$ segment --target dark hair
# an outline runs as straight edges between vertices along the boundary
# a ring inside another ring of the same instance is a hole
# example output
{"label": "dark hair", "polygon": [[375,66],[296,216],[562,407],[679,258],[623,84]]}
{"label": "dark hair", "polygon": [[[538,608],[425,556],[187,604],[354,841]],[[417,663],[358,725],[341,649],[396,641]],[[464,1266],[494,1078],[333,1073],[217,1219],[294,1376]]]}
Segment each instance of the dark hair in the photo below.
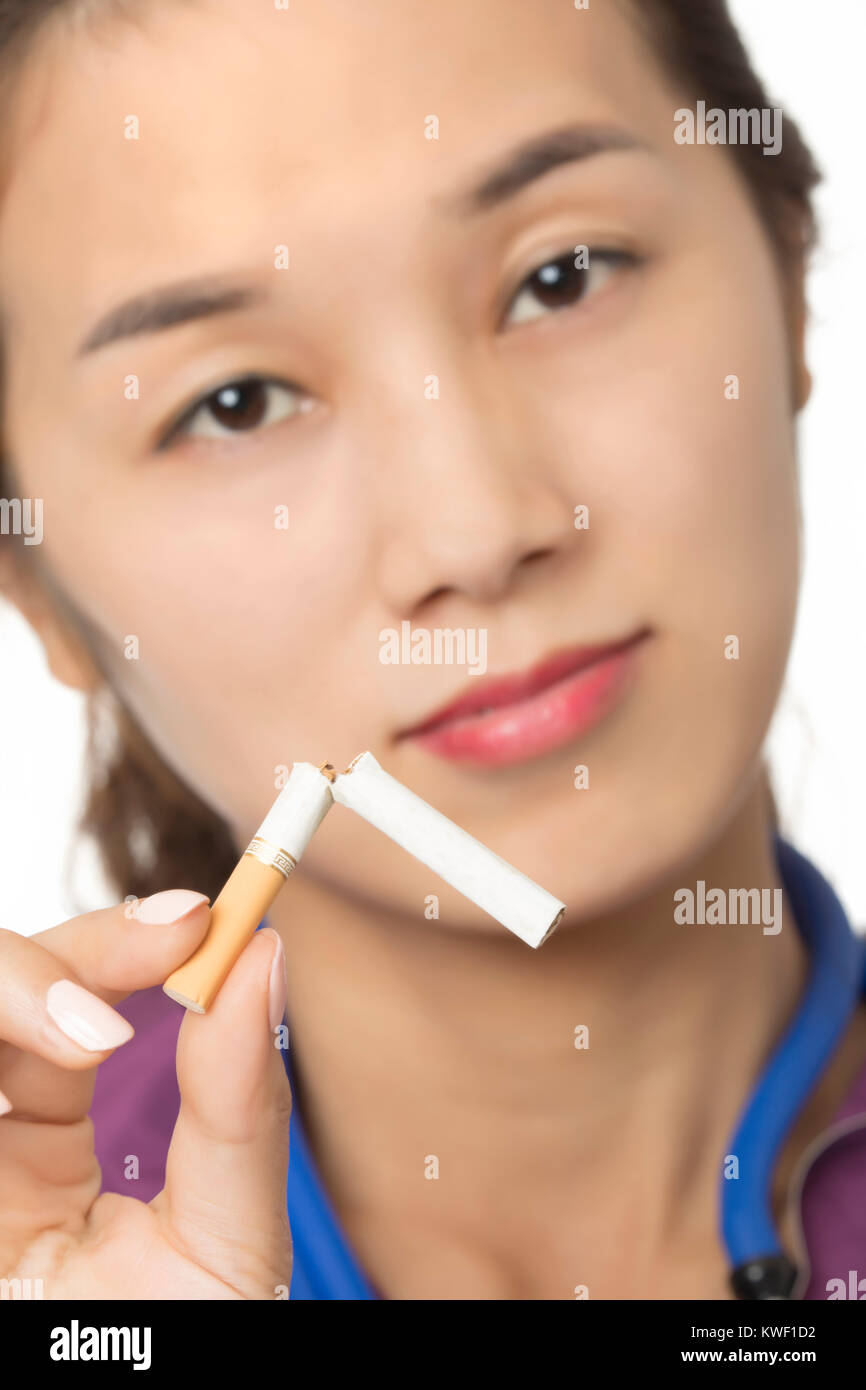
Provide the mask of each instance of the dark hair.
{"label": "dark hair", "polygon": [[[707,106],[724,110],[760,110],[775,106],[751,62],[738,31],[729,14],[727,0],[629,0],[636,19],[652,40],[664,67],[684,85],[692,99],[706,99]],[[815,243],[817,228],[811,193],[823,177],[794,120],[785,116],[783,146],[779,154],[768,159],[759,144],[745,142],[729,147],[786,271],[798,268]]]}
{"label": "dark hair", "polygon": [[[178,884],[198,889],[214,898],[233,867],[238,853],[225,824],[153,748],[115,692],[107,690],[88,698],[88,800],[78,826],[96,840],[106,871],[121,895],[143,896]],[[722,110],[764,108],[774,105],[752,66],[724,0],[623,0],[670,76],[692,96]],[[785,117],[783,148],[775,158],[765,158],[760,147],[743,142],[729,148],[774,248],[786,291],[791,328],[801,312],[802,273],[817,236],[812,193],[821,176],[794,122]],[[118,15],[132,20],[146,8],[150,0],[0,0],[0,104],[9,114],[16,84],[39,33],[53,17],[93,24]],[[0,495],[5,496],[12,474],[0,440]],[[106,737],[105,716],[108,708],[115,738]],[[9,155],[0,145],[0,165]]]}

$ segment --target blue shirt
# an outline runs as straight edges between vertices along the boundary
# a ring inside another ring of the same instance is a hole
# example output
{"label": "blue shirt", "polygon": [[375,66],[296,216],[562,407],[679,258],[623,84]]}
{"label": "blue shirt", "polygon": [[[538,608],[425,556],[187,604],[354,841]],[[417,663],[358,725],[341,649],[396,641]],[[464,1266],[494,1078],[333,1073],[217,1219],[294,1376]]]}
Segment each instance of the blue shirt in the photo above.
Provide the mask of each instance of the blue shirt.
{"label": "blue shirt", "polygon": [[[99,1067],[90,1115],[94,1125],[96,1154],[102,1170],[102,1189],[150,1201],[164,1186],[166,1158],[180,1101],[175,1068],[177,1036],[184,1011],[157,987],[134,994],[117,1008],[136,1028],[136,1036]],[[810,1276],[801,1298],[866,1297],[866,1058],[863,1067],[831,1123],[810,1147],[811,1160],[794,1199],[798,1201]],[[381,1296],[365,1274],[339,1225],[312,1156],[299,1108],[295,1102],[290,1119],[287,1203],[295,1255],[289,1297],[294,1300],[373,1300]],[[803,901],[820,884],[825,903],[830,888],[806,859],[792,851],[781,860],[785,887],[799,915]],[[133,1190],[128,1177],[126,1158],[131,1152],[139,1155],[140,1173]],[[282,1053],[289,1081],[293,1080],[290,1031],[288,1049]],[[843,911],[836,897],[830,893],[834,911]]]}

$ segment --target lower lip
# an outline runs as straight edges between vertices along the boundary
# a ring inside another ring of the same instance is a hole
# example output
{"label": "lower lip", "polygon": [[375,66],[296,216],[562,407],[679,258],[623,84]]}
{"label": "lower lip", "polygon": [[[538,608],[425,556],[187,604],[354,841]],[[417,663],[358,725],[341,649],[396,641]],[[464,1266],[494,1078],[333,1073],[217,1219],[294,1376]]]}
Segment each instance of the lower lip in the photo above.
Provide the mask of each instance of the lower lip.
{"label": "lower lip", "polygon": [[412,736],[415,743],[438,756],[454,761],[484,766],[498,766],[519,763],[557,748],[591,729],[611,712],[623,692],[633,667],[637,644],[633,644],[545,688],[534,695],[483,714],[457,719],[428,732]]}

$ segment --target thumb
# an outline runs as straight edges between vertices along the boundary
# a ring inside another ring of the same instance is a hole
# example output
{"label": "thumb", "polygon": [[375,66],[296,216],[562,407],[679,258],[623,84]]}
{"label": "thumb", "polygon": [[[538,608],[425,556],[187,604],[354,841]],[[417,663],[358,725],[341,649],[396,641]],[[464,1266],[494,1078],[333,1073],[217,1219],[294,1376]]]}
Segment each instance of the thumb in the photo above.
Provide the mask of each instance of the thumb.
{"label": "thumb", "polygon": [[177,1071],[181,1105],[167,1159],[165,1188],[151,1204],[167,1222],[168,1234],[197,1263],[223,1280],[246,1299],[275,1298],[276,1286],[290,1284],[291,1242],[286,1204],[291,1093],[278,1043],[286,999],[285,958],[280,938],[272,928],[259,930],[242,953],[206,1014],[188,1012],[181,1026],[177,1051]]}

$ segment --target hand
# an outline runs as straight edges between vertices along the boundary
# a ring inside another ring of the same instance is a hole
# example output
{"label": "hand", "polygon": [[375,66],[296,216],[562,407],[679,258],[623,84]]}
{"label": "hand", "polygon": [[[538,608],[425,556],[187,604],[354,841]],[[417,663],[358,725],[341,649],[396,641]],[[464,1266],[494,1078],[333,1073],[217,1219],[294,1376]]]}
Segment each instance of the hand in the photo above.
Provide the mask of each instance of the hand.
{"label": "hand", "polygon": [[[99,1195],[101,1180],[89,1114],[97,1067],[132,1036],[133,1028],[111,1007],[133,992],[160,984],[193,952],[207,931],[211,913],[204,895],[174,891],[80,916],[30,938],[0,929],[0,1088],[13,1107],[0,1117],[0,1278],[41,1278],[46,1299],[273,1299],[291,1277],[291,1243],[286,1206],[290,1088],[269,1021],[269,980],[278,942],[270,929],[255,933],[206,1014],[185,1013],[178,1037],[177,1072],[181,1104],[168,1155],[165,1188],[149,1203],[112,1193]],[[278,987],[285,988],[285,964],[277,961]]]}

